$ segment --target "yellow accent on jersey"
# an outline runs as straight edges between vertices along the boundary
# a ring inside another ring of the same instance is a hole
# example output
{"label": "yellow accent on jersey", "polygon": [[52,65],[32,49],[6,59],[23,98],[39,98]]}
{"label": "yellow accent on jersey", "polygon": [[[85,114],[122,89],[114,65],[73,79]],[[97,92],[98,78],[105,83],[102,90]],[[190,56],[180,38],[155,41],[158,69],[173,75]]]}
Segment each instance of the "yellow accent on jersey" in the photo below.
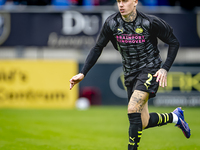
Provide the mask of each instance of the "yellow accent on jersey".
{"label": "yellow accent on jersey", "polygon": [[118,31],[121,31],[123,34],[123,28],[121,29],[118,28]]}
{"label": "yellow accent on jersey", "polygon": [[140,27],[139,27],[134,31],[139,34],[143,32],[143,29]]}

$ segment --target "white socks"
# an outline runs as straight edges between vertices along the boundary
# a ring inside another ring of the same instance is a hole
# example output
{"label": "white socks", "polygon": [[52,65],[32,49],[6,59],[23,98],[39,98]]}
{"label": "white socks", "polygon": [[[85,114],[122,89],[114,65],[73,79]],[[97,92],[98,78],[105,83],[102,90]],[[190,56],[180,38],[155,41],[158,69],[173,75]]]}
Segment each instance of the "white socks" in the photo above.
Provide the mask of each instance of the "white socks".
{"label": "white socks", "polygon": [[173,121],[171,122],[177,124],[178,120],[178,117],[175,113],[171,112],[173,116]]}

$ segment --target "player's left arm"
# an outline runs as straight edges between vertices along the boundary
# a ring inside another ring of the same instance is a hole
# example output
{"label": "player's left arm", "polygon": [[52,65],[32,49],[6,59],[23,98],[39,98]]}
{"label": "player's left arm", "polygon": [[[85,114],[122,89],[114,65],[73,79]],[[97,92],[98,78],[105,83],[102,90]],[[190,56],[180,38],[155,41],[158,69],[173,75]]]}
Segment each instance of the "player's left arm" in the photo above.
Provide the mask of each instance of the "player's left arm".
{"label": "player's left arm", "polygon": [[179,42],[178,40],[173,33],[173,31],[172,27],[163,20],[155,17],[155,18],[152,23],[152,33],[156,35],[155,36],[162,40],[163,42],[169,45],[168,50],[168,52],[166,60],[163,65],[161,69],[158,70],[154,76],[155,77],[157,77],[157,82],[159,82],[159,85],[163,87],[167,86],[167,73],[171,67],[176,57],[179,47]]}
{"label": "player's left arm", "polygon": [[165,87],[166,85],[167,87],[167,71],[164,69],[162,68],[160,69],[152,76],[157,77],[156,82],[159,82],[159,86]]}

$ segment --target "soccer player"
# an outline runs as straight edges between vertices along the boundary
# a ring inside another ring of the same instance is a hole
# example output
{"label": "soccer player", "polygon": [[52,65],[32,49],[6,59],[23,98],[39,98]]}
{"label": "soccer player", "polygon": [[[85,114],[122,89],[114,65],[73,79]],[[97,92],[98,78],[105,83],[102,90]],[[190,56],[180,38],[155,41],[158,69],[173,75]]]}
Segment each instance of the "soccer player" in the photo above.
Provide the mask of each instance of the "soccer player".
{"label": "soccer player", "polygon": [[[142,134],[142,130],[152,127],[164,125],[168,123],[175,123],[183,132],[187,139],[190,137],[190,129],[184,118],[183,111],[180,106],[170,113],[149,113],[148,108],[148,99],[156,96],[159,85],[163,87],[167,86],[167,74],[175,59],[179,46],[179,42],[173,33],[173,29],[163,20],[155,16],[145,14],[137,10],[136,7],[138,3],[138,0],[117,0],[119,12],[112,15],[107,18],[101,31],[96,44],[91,50],[87,57],[86,61],[80,73],[74,76],[70,80],[70,89],[72,89],[75,84],[79,83],[83,79],[99,58],[103,49],[109,41],[111,41],[115,49],[119,51],[122,57],[122,60],[125,82],[127,88],[128,100],[129,100],[128,104],[129,132],[129,137],[128,150],[137,150],[139,145],[140,139]],[[157,38],[169,45],[167,57],[163,65],[161,66],[162,61],[160,57],[157,45]]]}

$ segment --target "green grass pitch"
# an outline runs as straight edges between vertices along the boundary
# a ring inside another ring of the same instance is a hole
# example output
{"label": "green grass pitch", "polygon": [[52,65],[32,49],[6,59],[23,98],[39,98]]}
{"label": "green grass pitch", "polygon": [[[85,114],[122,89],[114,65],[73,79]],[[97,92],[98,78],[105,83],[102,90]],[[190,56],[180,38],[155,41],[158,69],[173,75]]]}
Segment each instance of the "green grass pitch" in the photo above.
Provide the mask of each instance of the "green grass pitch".
{"label": "green grass pitch", "polygon": [[[92,107],[88,110],[82,111],[74,110],[47,110],[5,109],[0,109],[0,150],[127,150],[128,136],[128,122],[126,106],[100,106],[98,107]],[[199,117],[200,113],[200,108],[190,107],[185,107],[185,117],[190,126],[192,135],[190,139],[186,139],[181,130],[172,124],[161,127],[157,127],[146,130],[143,130],[142,138],[141,138],[139,150],[200,150],[200,121]],[[149,107],[150,112],[159,112],[161,113],[173,111],[174,108],[164,107]]]}

